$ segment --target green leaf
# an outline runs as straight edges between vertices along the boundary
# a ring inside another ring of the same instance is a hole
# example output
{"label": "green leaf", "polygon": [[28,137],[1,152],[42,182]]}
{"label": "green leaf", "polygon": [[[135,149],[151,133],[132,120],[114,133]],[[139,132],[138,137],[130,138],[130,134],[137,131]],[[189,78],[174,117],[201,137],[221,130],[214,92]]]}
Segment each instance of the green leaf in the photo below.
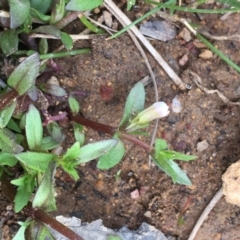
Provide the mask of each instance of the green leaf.
{"label": "green leaf", "polygon": [[55,195],[54,184],[54,176],[56,168],[56,163],[54,162],[50,162],[47,168],[41,183],[36,193],[32,204],[33,208],[40,208],[46,212],[55,211],[56,209]]}
{"label": "green leaf", "polygon": [[16,139],[15,135],[9,130],[5,128],[4,129],[0,129],[0,148],[3,152],[12,153],[18,153],[22,151],[23,151],[23,147],[16,143],[15,139]]}
{"label": "green leaf", "polygon": [[84,11],[91,10],[99,6],[103,3],[103,0],[90,0],[92,1],[86,0],[70,0],[70,2],[66,5],[66,9],[72,11]]}
{"label": "green leaf", "polygon": [[104,154],[101,156],[100,157],[97,164],[97,168],[102,169],[109,169],[113,167],[120,162],[124,155],[125,151],[124,145],[121,140],[118,139],[118,143],[105,154]]}
{"label": "green leaf", "polygon": [[223,4],[227,5],[231,7],[234,7],[239,9],[240,8],[240,4],[239,1],[235,0],[217,0],[217,2],[219,2]]}
{"label": "green leaf", "polygon": [[7,126],[8,128],[18,133],[21,133],[22,132],[19,126],[15,121],[15,120],[12,119],[14,118],[11,118],[8,123]]}
{"label": "green leaf", "polygon": [[155,152],[156,154],[161,151],[167,149],[168,146],[165,140],[163,139],[156,139],[155,142]]}
{"label": "green leaf", "polygon": [[47,127],[49,133],[53,139],[60,143],[61,142],[65,139],[65,135],[62,133],[62,129],[61,128],[56,122],[51,122]]}
{"label": "green leaf", "polygon": [[5,126],[9,123],[9,119],[10,120],[13,113],[15,109],[16,105],[17,102],[15,100],[11,105],[6,107],[6,108],[1,111],[0,112],[0,128],[2,128],[7,127]]}
{"label": "green leaf", "polygon": [[190,161],[196,159],[196,156],[188,155],[173,151],[167,150],[165,150],[158,153],[161,155],[162,155],[162,157],[169,159],[175,160]]}
{"label": "green leaf", "polygon": [[71,176],[73,180],[77,181],[79,178],[77,171],[74,169],[74,164],[71,160],[71,162],[67,162],[65,161],[60,163],[62,168]]}
{"label": "green leaf", "polygon": [[145,95],[145,90],[143,85],[142,82],[138,82],[138,83],[134,85],[134,86],[131,90],[127,98],[127,99],[124,110],[124,114],[119,126],[121,126],[128,122],[132,117],[144,109]]}
{"label": "green leaf", "polygon": [[43,137],[42,142],[40,148],[40,150],[47,151],[45,150],[50,150],[56,148],[59,144],[60,143],[55,140],[50,136],[45,136],[47,137]]}
{"label": "green leaf", "polygon": [[26,21],[30,14],[30,4],[29,0],[9,0],[10,12],[10,28],[16,28],[23,24]]}
{"label": "green leaf", "polygon": [[81,15],[80,19],[83,24],[90,30],[95,33],[101,34],[99,33],[104,33],[104,31],[102,29],[98,28],[94,25],[83,15]]}
{"label": "green leaf", "polygon": [[45,224],[40,221],[35,220],[31,222],[31,223],[27,228],[25,232],[25,236],[27,236],[27,239],[44,240],[55,240],[55,239],[52,235],[49,230],[46,226]]}
{"label": "green leaf", "polygon": [[164,158],[160,155],[159,155],[154,158],[153,159],[157,166],[162,170],[169,176],[171,177],[173,182],[176,183],[187,185],[189,185],[188,186],[192,184],[190,180],[187,176],[185,172],[182,171],[179,167],[173,160]]}
{"label": "green leaf", "polygon": [[68,51],[72,49],[73,47],[73,40],[70,36],[70,35],[64,32],[60,32],[61,38],[61,40],[64,45]]}
{"label": "green leaf", "polygon": [[50,24],[52,24],[52,25],[56,23],[62,19],[64,17],[65,13],[65,1],[63,0],[58,0],[54,6],[53,11],[52,9],[51,15]]}
{"label": "green leaf", "polygon": [[44,14],[49,10],[51,6],[53,1],[51,0],[30,0],[31,4],[31,7],[38,10],[40,12]]}
{"label": "green leaf", "polygon": [[72,112],[72,113],[77,114],[79,112],[80,108],[79,102],[72,96],[70,95],[68,99],[69,105]]}
{"label": "green leaf", "polygon": [[129,11],[132,7],[133,6],[136,4],[136,0],[127,0],[127,11]]}
{"label": "green leaf", "polygon": [[81,147],[83,145],[85,141],[85,137],[84,128],[83,126],[77,123],[73,122],[74,136],[77,142],[78,141],[80,144]]}
{"label": "green leaf", "polygon": [[48,153],[30,152],[29,151],[27,152],[20,153],[15,155],[19,161],[20,161],[28,167],[34,170],[38,171],[45,172],[47,168],[50,161],[54,160],[55,156],[56,155]]}
{"label": "green leaf", "polygon": [[34,105],[30,104],[29,109],[26,115],[26,134],[28,145],[30,150],[39,149],[41,145],[42,141],[43,130],[42,123],[39,111],[38,111]]}
{"label": "green leaf", "polygon": [[43,38],[41,38],[39,42],[39,53],[42,54],[46,54],[48,51],[48,43],[47,39]]}
{"label": "green leaf", "polygon": [[8,56],[12,54],[18,50],[18,44],[19,40],[17,31],[14,29],[9,29],[4,31],[3,31],[0,36],[0,47],[2,51],[5,56]]}
{"label": "green leaf", "polygon": [[18,161],[14,155],[4,152],[0,153],[0,164],[1,166],[6,165],[11,167],[15,166]]}
{"label": "green leaf", "polygon": [[31,221],[27,222],[18,222],[21,226],[14,237],[13,238],[12,240],[25,240],[25,231],[27,227],[31,222]]}
{"label": "green leaf", "polygon": [[53,36],[58,39],[61,39],[61,34],[59,33],[61,33],[59,29],[52,25],[43,25],[45,26],[41,26],[33,30],[32,32],[46,34]]}
{"label": "green leaf", "polygon": [[71,147],[67,149],[67,151],[63,156],[63,160],[66,161],[70,161],[75,159],[79,156],[80,152],[80,146],[79,142],[75,142]]}
{"label": "green leaf", "polygon": [[109,139],[111,140],[105,140],[93,143],[88,144],[82,147],[79,154],[77,162],[75,162],[75,165],[91,161],[91,160],[95,159],[109,151],[109,150],[117,144],[118,140],[114,139]]}
{"label": "green leaf", "polygon": [[35,80],[39,72],[40,62],[39,57],[40,56],[36,53],[27,58],[18,66],[15,69],[11,74],[8,79],[8,85],[13,88],[17,91],[19,95],[23,95],[25,93],[35,84]]}
{"label": "green leaf", "polygon": [[63,97],[67,95],[67,92],[61,87],[57,85],[53,84],[43,83],[45,84],[42,84],[38,87],[44,92],[50,94],[54,96],[61,97]]}
{"label": "green leaf", "polygon": [[29,175],[30,174],[25,174],[24,176],[18,179],[12,180],[11,183],[18,186],[17,191],[17,193],[14,199],[14,204],[15,202],[14,209],[14,210],[16,213],[22,210],[23,207],[26,206],[31,197],[35,182],[35,176]]}
{"label": "green leaf", "polygon": [[31,15],[33,17],[34,17],[38,19],[44,23],[48,23],[50,20],[51,16],[42,14],[42,13],[33,8],[30,9]]}

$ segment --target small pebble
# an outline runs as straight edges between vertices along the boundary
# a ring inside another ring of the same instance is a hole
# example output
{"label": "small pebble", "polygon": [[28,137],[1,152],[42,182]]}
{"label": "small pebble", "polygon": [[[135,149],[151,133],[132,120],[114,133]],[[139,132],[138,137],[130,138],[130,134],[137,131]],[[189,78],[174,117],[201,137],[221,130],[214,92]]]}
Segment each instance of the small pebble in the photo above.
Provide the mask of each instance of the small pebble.
{"label": "small pebble", "polygon": [[177,95],[173,98],[172,103],[172,111],[176,113],[180,113],[182,109],[182,107],[181,103],[178,99],[178,96]]}

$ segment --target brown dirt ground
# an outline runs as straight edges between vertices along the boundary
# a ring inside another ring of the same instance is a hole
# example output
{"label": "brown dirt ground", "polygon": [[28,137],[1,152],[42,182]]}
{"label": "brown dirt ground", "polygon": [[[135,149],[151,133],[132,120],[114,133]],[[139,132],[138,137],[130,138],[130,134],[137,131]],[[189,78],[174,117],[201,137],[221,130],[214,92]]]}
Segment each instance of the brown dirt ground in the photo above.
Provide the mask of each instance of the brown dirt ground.
{"label": "brown dirt ground", "polygon": [[[192,90],[181,91],[176,87],[165,73],[148,54],[151,65],[156,75],[160,100],[170,103],[177,94],[183,106],[183,110],[178,114],[171,113],[168,117],[160,121],[157,133],[157,137],[166,139],[171,149],[196,155],[197,159],[189,163],[185,162],[178,162],[182,169],[186,171],[193,184],[191,187],[174,184],[168,176],[156,167],[148,167],[148,155],[140,148],[126,142],[126,155],[119,165],[108,171],[97,170],[95,160],[79,168],[80,179],[76,184],[59,169],[56,176],[58,212],[54,215],[76,216],[83,221],[88,222],[101,218],[105,226],[112,228],[119,228],[125,225],[132,229],[136,229],[144,221],[155,226],[167,235],[176,237],[180,240],[186,239],[202,211],[221,185],[221,177],[227,167],[240,158],[239,115],[239,107],[227,107],[216,94],[207,95],[195,86],[189,74],[189,70],[195,72],[202,78],[203,84],[206,88],[219,90],[232,101],[238,101],[240,96],[234,93],[240,84],[240,75],[215,56],[208,60],[203,60],[198,57],[200,50],[185,43],[180,39],[175,39],[166,43],[155,41],[150,41],[153,45],[183,79],[185,83],[192,84]],[[69,91],[81,90],[87,93],[87,97],[80,99],[82,114],[87,118],[117,127],[121,118],[125,101],[129,91],[135,83],[148,74],[143,60],[130,38],[126,34],[114,40],[106,41],[101,38],[96,38],[92,44],[92,54],[65,58],[57,60],[62,70],[57,76],[61,84]],[[212,239],[217,240],[235,240],[240,239],[240,208],[227,203],[222,198],[212,212],[197,235],[196,240]],[[224,21],[219,21],[219,15],[204,15],[202,21],[214,35],[239,33],[239,14],[232,14]],[[214,44],[225,53],[239,65],[239,54],[240,44],[235,41],[218,41]],[[90,129],[86,129],[87,142],[95,141],[109,138],[101,133],[94,132]],[[151,105],[154,101],[154,87],[150,83],[146,88],[147,95],[146,106]],[[110,86],[113,90],[113,94],[109,100],[103,99],[100,93],[101,86]],[[178,226],[178,216],[189,200],[188,210],[183,214],[185,224]],[[202,152],[197,152],[197,144],[206,139],[210,146]],[[189,60],[187,66],[183,67],[179,66],[178,61],[187,52]],[[130,193],[137,188],[142,193],[138,199],[132,199]],[[71,129],[68,129],[69,135],[66,142],[67,146],[74,142],[71,136]],[[120,179],[116,182],[115,173],[121,169]],[[151,217],[143,216],[147,211],[151,212]],[[149,143],[151,138],[141,138]],[[149,132],[153,131],[153,125],[150,125]],[[81,42],[80,46],[89,44]]]}

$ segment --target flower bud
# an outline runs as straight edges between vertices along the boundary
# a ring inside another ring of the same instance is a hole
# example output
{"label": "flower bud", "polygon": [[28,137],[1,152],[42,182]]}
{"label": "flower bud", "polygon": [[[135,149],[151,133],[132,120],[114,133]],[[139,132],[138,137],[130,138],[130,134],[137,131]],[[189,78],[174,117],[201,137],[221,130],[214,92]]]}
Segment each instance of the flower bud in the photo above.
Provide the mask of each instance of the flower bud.
{"label": "flower bud", "polygon": [[133,128],[136,129],[142,127],[140,126],[138,127],[137,125],[145,125],[149,122],[153,120],[158,118],[162,118],[168,115],[169,113],[169,109],[166,103],[164,102],[156,102],[151,106],[139,113],[131,122],[130,126],[127,127],[127,130],[129,130]]}

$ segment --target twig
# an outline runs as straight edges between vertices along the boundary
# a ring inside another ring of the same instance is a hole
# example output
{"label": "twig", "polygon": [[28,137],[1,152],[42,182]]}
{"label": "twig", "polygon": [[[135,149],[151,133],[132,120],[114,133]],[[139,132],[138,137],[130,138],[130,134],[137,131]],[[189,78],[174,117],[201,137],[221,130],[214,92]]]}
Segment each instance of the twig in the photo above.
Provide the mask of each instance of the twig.
{"label": "twig", "polygon": [[[185,84],[182,81],[178,76],[168,64],[156,50],[150,43],[142,34],[138,29],[136,26],[132,26],[130,29],[138,38],[142,43],[148,50],[166,72],[168,75],[181,90],[185,90],[186,88]],[[128,25],[132,23],[131,22],[127,16],[111,1],[113,0],[105,0],[104,2],[104,6],[122,23],[124,23],[124,25]]]}
{"label": "twig", "polygon": [[[68,35],[74,40],[82,40],[91,39],[96,35],[90,34],[92,35],[83,35],[79,34],[76,34],[72,35]],[[59,38],[52,35],[44,34],[32,33],[34,34],[30,34],[29,37],[34,38],[38,38],[53,39],[59,39]]]}
{"label": "twig", "polygon": [[214,196],[210,202],[206,207],[197,221],[190,235],[189,236],[188,240],[194,240],[195,237],[202,224],[209,214],[216,204],[221,198],[223,195],[222,187],[221,187]]}
{"label": "twig", "polygon": [[240,102],[233,102],[231,101],[226,97],[218,90],[210,90],[202,86],[202,81],[200,77],[195,73],[191,71],[190,72],[190,73],[193,77],[193,79],[192,79],[195,84],[203,91],[207,94],[210,94],[217,93],[220,99],[226,104],[231,106],[235,106],[235,105],[239,106],[240,104]]}

